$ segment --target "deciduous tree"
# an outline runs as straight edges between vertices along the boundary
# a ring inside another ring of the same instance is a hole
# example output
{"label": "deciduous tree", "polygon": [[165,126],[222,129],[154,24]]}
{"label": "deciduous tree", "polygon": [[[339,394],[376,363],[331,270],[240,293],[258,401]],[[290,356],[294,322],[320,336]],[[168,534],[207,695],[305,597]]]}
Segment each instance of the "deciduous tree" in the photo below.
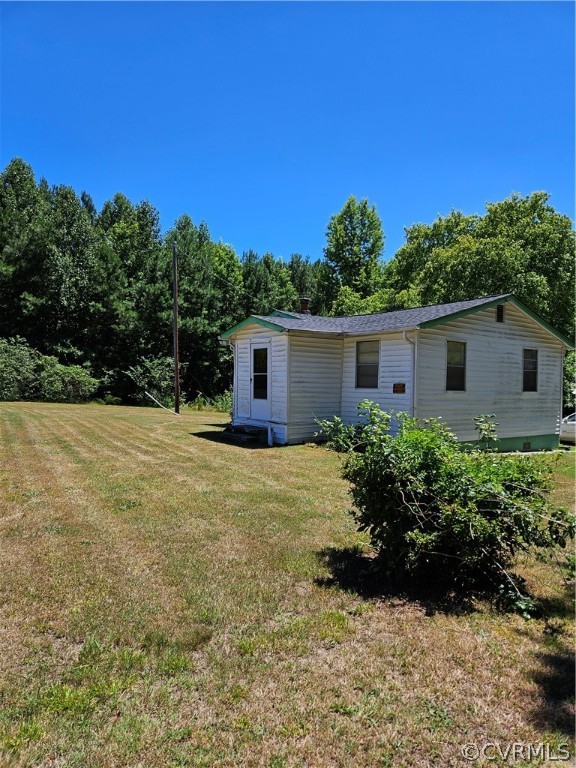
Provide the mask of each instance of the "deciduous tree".
{"label": "deciduous tree", "polygon": [[380,260],[384,246],[384,237],[381,222],[375,207],[370,205],[365,198],[358,202],[355,197],[350,196],[340,212],[331,217],[326,230],[327,244],[324,252],[327,263],[337,282],[352,289],[363,298],[375,292],[379,287],[382,276]]}

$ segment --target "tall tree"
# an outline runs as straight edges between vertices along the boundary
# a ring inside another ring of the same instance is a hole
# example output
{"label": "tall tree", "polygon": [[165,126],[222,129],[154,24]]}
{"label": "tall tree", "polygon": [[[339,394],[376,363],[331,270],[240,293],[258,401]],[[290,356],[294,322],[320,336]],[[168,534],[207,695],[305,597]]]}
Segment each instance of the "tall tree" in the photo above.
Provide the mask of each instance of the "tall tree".
{"label": "tall tree", "polygon": [[243,254],[242,261],[243,280],[244,284],[243,304],[245,315],[254,313],[267,314],[274,309],[287,310],[294,310],[297,298],[297,293],[291,281],[289,268],[282,261],[276,259],[272,254],[267,253],[260,257],[252,249]]}
{"label": "tall tree", "polygon": [[112,391],[122,397],[130,397],[134,386],[127,371],[143,358],[154,358],[165,353],[171,325],[166,316],[171,302],[170,284],[167,280],[167,258],[162,246],[158,212],[147,200],[134,206],[123,194],[116,194],[112,200],[105,203],[96,222],[101,239],[101,255],[105,261],[100,264],[101,273],[107,280],[116,275],[116,284],[111,286],[112,296],[106,301],[107,315],[111,321],[107,337],[108,349],[103,351],[102,367],[110,371],[108,378]]}
{"label": "tall tree", "polygon": [[94,299],[98,289],[95,280],[97,269],[96,236],[88,213],[72,188],[60,185],[53,188],[51,195],[51,207],[48,234],[42,265],[35,288],[39,299],[35,312],[29,314],[29,321],[36,335],[31,341],[37,347],[60,358],[64,363],[76,363],[86,359],[88,350],[86,340],[95,309]]}
{"label": "tall tree", "polygon": [[479,218],[474,215],[468,216],[459,211],[452,211],[445,217],[440,216],[431,224],[417,223],[405,229],[406,242],[386,265],[385,272],[386,283],[396,292],[393,308],[407,308],[423,305],[419,287],[420,275],[430,260],[432,254],[449,247],[462,237],[473,232]]}
{"label": "tall tree", "polygon": [[37,285],[39,272],[44,257],[50,213],[49,191],[44,183],[41,189],[37,184],[31,167],[19,158],[14,158],[0,175],[0,332],[1,336],[24,335],[27,311],[40,300],[39,294],[41,286]]}
{"label": "tall tree", "polygon": [[384,246],[384,237],[381,222],[375,207],[370,205],[365,198],[358,202],[355,197],[350,196],[340,212],[332,216],[326,230],[327,243],[324,253],[330,271],[338,284],[347,286],[364,298],[373,293],[380,287],[382,276],[382,267],[380,261]]}
{"label": "tall tree", "polygon": [[395,290],[395,306],[411,306],[469,299],[484,295],[514,292],[519,299],[568,337],[573,333],[575,312],[574,271],[574,233],[570,219],[554,210],[548,203],[548,195],[542,191],[525,197],[513,195],[501,202],[488,205],[486,216],[470,216],[454,211],[446,218],[439,217],[432,225],[418,224],[406,229],[406,242],[388,264],[386,273],[390,286]]}
{"label": "tall tree", "polygon": [[190,398],[198,391],[211,396],[230,386],[232,369],[230,351],[218,344],[218,336],[223,331],[240,320],[243,315],[241,305],[243,292],[242,271],[241,264],[234,250],[226,244],[213,242],[206,224],[195,225],[189,216],[184,215],[177,220],[173,228],[166,234],[165,249],[171,254],[173,242],[177,247],[179,257],[180,341],[183,388]]}

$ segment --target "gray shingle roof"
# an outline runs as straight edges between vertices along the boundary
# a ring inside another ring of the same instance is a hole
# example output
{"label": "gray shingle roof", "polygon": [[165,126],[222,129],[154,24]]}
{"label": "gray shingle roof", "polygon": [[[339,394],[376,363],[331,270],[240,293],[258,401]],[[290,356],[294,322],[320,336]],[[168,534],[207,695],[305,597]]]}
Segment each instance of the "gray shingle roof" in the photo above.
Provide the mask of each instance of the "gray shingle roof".
{"label": "gray shingle roof", "polygon": [[290,330],[294,330],[323,333],[346,334],[358,334],[405,330],[419,327],[421,324],[469,310],[500,300],[506,300],[511,294],[497,295],[466,301],[372,314],[340,317],[324,317],[292,312],[275,315],[255,315],[251,316]]}

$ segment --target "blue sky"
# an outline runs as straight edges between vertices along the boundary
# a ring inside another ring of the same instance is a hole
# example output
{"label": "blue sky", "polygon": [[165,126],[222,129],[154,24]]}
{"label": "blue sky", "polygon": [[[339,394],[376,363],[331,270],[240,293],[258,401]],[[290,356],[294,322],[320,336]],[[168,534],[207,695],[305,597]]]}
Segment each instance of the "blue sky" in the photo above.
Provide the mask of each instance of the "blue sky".
{"label": "blue sky", "polygon": [[163,230],[169,229],[180,214],[188,213],[196,223],[205,219],[214,238],[230,243],[239,254],[250,248],[287,258],[292,252],[321,258],[327,222],[351,194],[376,204],[386,235],[385,259],[403,243],[404,227],[418,221],[429,222],[455,208],[472,214],[514,192],[548,191],[555,209],[574,217],[574,5],[569,2],[184,2],[66,3],[1,2],[0,7],[0,163],[3,168],[13,156],[20,156],[52,184],[64,183],[91,194],[98,208],[118,191],[136,202],[146,198],[158,209]]}

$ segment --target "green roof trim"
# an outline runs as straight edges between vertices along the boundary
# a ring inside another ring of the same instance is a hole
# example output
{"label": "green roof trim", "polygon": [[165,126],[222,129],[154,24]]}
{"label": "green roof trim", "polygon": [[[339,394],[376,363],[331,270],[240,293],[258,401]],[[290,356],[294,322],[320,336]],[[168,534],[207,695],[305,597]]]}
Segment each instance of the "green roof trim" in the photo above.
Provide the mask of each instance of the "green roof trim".
{"label": "green roof trim", "polygon": [[244,320],[221,334],[219,338],[222,339],[228,339],[235,333],[241,330],[248,325],[252,324],[267,328],[276,331],[284,331],[285,329],[281,326],[263,319],[254,316],[250,316]]}
{"label": "green roof trim", "polygon": [[574,343],[554,328],[543,319],[527,307],[514,296],[510,295],[498,297],[491,301],[438,318],[420,323],[419,328],[430,328],[447,323],[459,318],[474,314],[499,304],[511,303],[526,314],[533,320],[549,332],[570,349],[574,349]]}

